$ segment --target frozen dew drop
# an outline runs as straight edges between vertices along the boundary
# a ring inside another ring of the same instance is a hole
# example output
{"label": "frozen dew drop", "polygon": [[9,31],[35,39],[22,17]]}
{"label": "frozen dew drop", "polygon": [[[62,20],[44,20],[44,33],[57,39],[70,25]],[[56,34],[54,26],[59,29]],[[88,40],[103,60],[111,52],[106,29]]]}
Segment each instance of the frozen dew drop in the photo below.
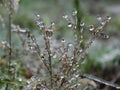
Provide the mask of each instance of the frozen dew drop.
{"label": "frozen dew drop", "polygon": [[41,23],[38,21],[36,21],[36,25],[37,23],[38,27]]}
{"label": "frozen dew drop", "polygon": [[72,66],[74,64],[70,63],[69,65]]}
{"label": "frozen dew drop", "polygon": [[105,17],[108,19],[106,19],[108,23],[111,19],[111,17],[109,16]]}
{"label": "frozen dew drop", "polygon": [[57,56],[55,53],[53,56],[54,60]]}
{"label": "frozen dew drop", "polygon": [[103,26],[107,23],[104,21],[102,21],[101,24]]}
{"label": "frozen dew drop", "polygon": [[89,31],[93,31],[94,30],[94,26],[92,25],[89,26]]}
{"label": "frozen dew drop", "polygon": [[30,84],[32,82],[29,80],[27,80],[27,84]]}
{"label": "frozen dew drop", "polygon": [[44,54],[39,55],[41,56],[41,59],[44,59],[44,57],[45,59]]}
{"label": "frozen dew drop", "polygon": [[71,43],[70,42],[67,46],[69,51],[70,54],[74,49],[74,45]]}
{"label": "frozen dew drop", "polygon": [[75,29],[77,29],[77,26],[75,25],[72,27]]}
{"label": "frozen dew drop", "polygon": [[98,21],[102,21],[102,16],[101,18],[98,14],[97,19]]}
{"label": "frozen dew drop", "polygon": [[28,84],[26,90],[30,90],[31,86],[29,85]]}
{"label": "frozen dew drop", "polygon": [[32,50],[35,48],[32,46],[30,46],[29,49]]}
{"label": "frozen dew drop", "polygon": [[75,57],[71,57],[71,60],[75,59],[73,58]]}
{"label": "frozen dew drop", "polygon": [[65,77],[63,76],[59,77],[62,79]]}
{"label": "frozen dew drop", "polygon": [[73,71],[76,71],[76,68],[73,68]]}
{"label": "frozen dew drop", "polygon": [[22,78],[18,78],[18,79],[21,83],[22,79]]}
{"label": "frozen dew drop", "polygon": [[40,29],[45,29],[45,25],[44,24],[40,24],[42,25],[39,25]]}
{"label": "frozen dew drop", "polygon": [[39,82],[42,80],[39,78],[38,81]]}
{"label": "frozen dew drop", "polygon": [[19,32],[24,33],[28,32],[24,29],[20,29]]}
{"label": "frozen dew drop", "polygon": [[80,77],[78,76],[80,75],[75,75],[76,78]]}
{"label": "frozen dew drop", "polygon": [[76,66],[77,68],[81,66],[79,65]]}
{"label": "frozen dew drop", "polygon": [[66,19],[68,18],[68,15],[63,15],[63,18]]}
{"label": "frozen dew drop", "polygon": [[35,20],[39,20],[40,19],[40,15],[39,14],[35,14]]}
{"label": "frozen dew drop", "polygon": [[105,38],[107,39],[110,38],[109,34],[108,36],[107,34]]}
{"label": "frozen dew drop", "polygon": [[73,16],[76,16],[77,15],[77,11],[75,9],[72,13]]}
{"label": "frozen dew drop", "polygon": [[4,47],[10,47],[9,43],[6,41],[0,41],[0,47],[6,48]]}
{"label": "frozen dew drop", "polygon": [[109,16],[107,16],[107,19],[110,20],[112,18]]}
{"label": "frozen dew drop", "polygon": [[65,43],[65,40],[63,39],[60,41],[63,43]]}
{"label": "frozen dew drop", "polygon": [[54,54],[50,54],[51,58],[53,55]]}
{"label": "frozen dew drop", "polygon": [[35,15],[38,17],[36,18],[40,18],[40,15],[39,14]]}
{"label": "frozen dew drop", "polygon": [[82,21],[80,23],[81,28],[82,27],[83,27],[85,23]]}
{"label": "frozen dew drop", "polygon": [[51,25],[54,26],[55,24],[55,22],[51,22]]}
{"label": "frozen dew drop", "polygon": [[81,53],[84,51],[81,49],[78,51]]}
{"label": "frozen dew drop", "polygon": [[120,89],[120,86],[115,87],[118,89]]}
{"label": "frozen dew drop", "polygon": [[70,23],[72,22],[68,23],[68,27],[72,27],[72,23]]}
{"label": "frozen dew drop", "polygon": [[73,47],[73,45],[74,44],[70,43],[69,42],[68,47]]}

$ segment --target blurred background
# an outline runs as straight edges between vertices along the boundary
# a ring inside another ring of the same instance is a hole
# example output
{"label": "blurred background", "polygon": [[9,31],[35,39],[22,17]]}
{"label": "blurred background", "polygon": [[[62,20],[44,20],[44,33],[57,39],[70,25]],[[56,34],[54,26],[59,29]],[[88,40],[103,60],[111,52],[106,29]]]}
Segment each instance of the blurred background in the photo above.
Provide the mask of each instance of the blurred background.
{"label": "blurred background", "polygon": [[[95,75],[109,81],[113,81],[115,78],[115,83],[118,83],[120,86],[120,0],[20,0],[19,4],[20,5],[15,8],[19,8],[14,12],[13,17],[13,24],[18,25],[22,28],[29,29],[36,37],[39,41],[40,37],[39,29],[36,25],[34,20],[35,14],[40,14],[46,24],[50,24],[50,20],[55,22],[55,28],[56,38],[67,37],[65,38],[69,41],[72,39],[71,32],[67,26],[67,24],[62,17],[64,14],[68,14],[72,19],[72,11],[76,9],[79,9],[81,18],[85,23],[86,26],[97,23],[96,18],[99,14],[102,17],[109,16],[113,17],[112,18],[109,24],[106,26],[104,31],[111,37],[108,39],[97,38],[88,51],[88,53],[85,64],[84,63],[83,68],[85,72],[90,74]],[[24,56],[20,56],[14,55],[14,59],[27,64],[26,65],[25,67],[23,64],[25,70],[29,68],[30,70],[23,74],[26,78],[30,78],[29,74],[33,74],[32,71],[36,72],[35,71],[35,67],[36,68],[39,66],[37,65],[38,61],[37,60],[33,62],[33,58],[29,57],[29,55]],[[0,3],[0,40],[6,40],[7,38],[8,20],[7,11]],[[19,49],[22,49],[21,43],[18,36],[14,33],[12,33],[12,44],[16,49],[15,53],[16,52],[20,52]],[[6,54],[5,54],[3,49],[0,49],[0,59],[2,60],[6,58]],[[114,88],[110,88],[103,86],[105,85],[100,85],[100,87],[104,90],[115,90]],[[85,37],[89,38],[89,35]],[[1,0],[0,1],[2,4]]]}

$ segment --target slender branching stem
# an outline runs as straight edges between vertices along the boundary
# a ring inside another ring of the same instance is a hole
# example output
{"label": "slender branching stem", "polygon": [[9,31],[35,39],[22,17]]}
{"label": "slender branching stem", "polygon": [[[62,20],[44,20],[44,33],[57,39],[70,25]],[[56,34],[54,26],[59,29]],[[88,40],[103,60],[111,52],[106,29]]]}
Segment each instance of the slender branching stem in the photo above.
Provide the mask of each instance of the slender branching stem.
{"label": "slender branching stem", "polygon": [[52,75],[52,64],[51,57],[51,53],[50,46],[51,48],[50,43],[50,38],[49,40],[48,35],[47,37],[44,31],[44,38],[46,49],[48,53],[48,58],[49,64],[49,68],[50,80],[50,85],[52,89],[53,87],[53,83],[52,78],[53,80]]}
{"label": "slender branching stem", "polygon": [[[41,59],[41,55],[40,57],[41,52],[39,46],[35,40],[34,42],[35,37],[31,36],[31,39],[34,44],[35,42],[35,48],[37,52],[36,52],[39,58],[40,59]],[[49,72],[49,67],[48,66],[44,60],[42,60],[43,63]]]}
{"label": "slender branching stem", "polygon": [[53,88],[52,75],[52,66],[51,57],[51,53],[50,50],[48,54],[49,54],[48,60],[49,59],[50,72],[50,76],[51,88]]}
{"label": "slender branching stem", "polygon": [[77,11],[77,34],[76,32],[78,39],[80,36],[80,31],[79,33],[80,27],[80,23],[82,19],[83,15],[83,13],[81,9],[80,2],[79,0],[74,0],[74,4],[75,8]]}

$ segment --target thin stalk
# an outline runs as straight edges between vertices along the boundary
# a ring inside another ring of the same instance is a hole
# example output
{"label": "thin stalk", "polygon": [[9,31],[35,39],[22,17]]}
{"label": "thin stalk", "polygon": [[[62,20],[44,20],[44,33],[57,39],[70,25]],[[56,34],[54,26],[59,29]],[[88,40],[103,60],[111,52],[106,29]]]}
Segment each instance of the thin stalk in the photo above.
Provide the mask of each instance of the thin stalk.
{"label": "thin stalk", "polygon": [[9,69],[10,71],[11,58],[12,51],[11,48],[11,30],[12,18],[12,13],[13,15],[12,10],[12,1],[10,0],[9,7],[9,14],[8,18],[9,16],[8,21],[9,19],[8,23],[9,21],[8,26],[8,36],[9,48],[9,54],[8,52],[9,56]]}
{"label": "thin stalk", "polygon": [[49,54],[48,60],[49,59],[50,72],[50,76],[51,88],[53,88],[52,75],[52,68],[51,57],[51,53],[50,50],[48,54]]}
{"label": "thin stalk", "polygon": [[[39,59],[41,59],[41,55],[40,57],[41,52],[38,44],[37,44],[36,40],[34,41],[35,38],[32,36],[31,35],[31,39],[34,44],[35,42],[35,48],[37,52],[36,54],[38,55]],[[48,65],[44,62],[46,61],[42,60],[43,63],[49,72],[49,68]]]}
{"label": "thin stalk", "polygon": [[48,41],[47,45],[48,43],[48,49],[47,49],[49,57],[48,55],[49,65],[50,70],[49,68],[50,77],[50,80],[51,88],[53,88],[53,83],[52,78],[53,80],[52,75],[52,67],[51,54],[50,45],[50,41],[51,40],[47,39]]}
{"label": "thin stalk", "polygon": [[[78,44],[79,42],[79,41],[83,33],[80,32],[81,28],[80,23],[82,20],[83,16],[83,12],[82,12],[80,0],[74,0],[74,6],[77,12],[77,23],[76,21],[77,25],[77,31],[76,29],[77,40]],[[83,41],[81,44],[81,48],[84,48],[84,44],[85,45]]]}
{"label": "thin stalk", "polygon": [[74,0],[74,6],[77,11],[77,36],[80,37],[80,31],[79,33],[80,29],[80,23],[82,19],[83,15],[83,13],[81,9],[80,2],[80,0]]}
{"label": "thin stalk", "polygon": [[[8,13],[9,11],[8,16],[8,41],[9,45],[8,58],[8,73],[9,75],[11,61],[12,50],[11,49],[11,31],[12,17],[13,12],[12,9],[12,1],[10,0],[9,3],[9,7],[8,5],[9,10]],[[6,83],[6,85],[5,90],[8,90],[9,88],[9,83]],[[10,74],[10,78],[11,80],[11,76]]]}
{"label": "thin stalk", "polygon": [[44,31],[43,35],[44,33],[44,39],[46,47],[46,49],[48,53],[48,58],[49,64],[49,68],[50,80],[50,84],[52,90],[53,88],[53,84],[52,71],[52,65],[51,56],[50,43],[50,39],[48,39],[46,34],[45,33]]}

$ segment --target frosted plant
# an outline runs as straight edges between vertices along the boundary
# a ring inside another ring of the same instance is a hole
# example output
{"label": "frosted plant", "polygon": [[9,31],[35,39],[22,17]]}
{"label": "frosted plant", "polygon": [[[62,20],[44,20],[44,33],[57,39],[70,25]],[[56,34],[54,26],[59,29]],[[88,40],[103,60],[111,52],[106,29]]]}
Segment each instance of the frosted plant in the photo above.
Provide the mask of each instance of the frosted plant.
{"label": "frosted plant", "polygon": [[[36,72],[37,75],[32,77],[27,83],[27,85],[25,88],[25,90],[77,90],[81,89],[82,85],[86,85],[85,89],[89,88],[89,86],[92,86],[93,88],[97,88],[97,84],[94,82],[99,82],[104,84],[115,88],[119,90],[120,86],[117,85],[100,79],[94,76],[85,74],[81,69],[81,64],[86,61],[85,60],[88,48],[90,48],[90,47],[96,38],[97,37],[109,38],[109,36],[104,33],[104,28],[110,20],[112,18],[108,16],[104,19],[101,16],[97,17],[98,23],[97,25],[89,25],[86,29],[85,24],[82,20],[79,25],[80,25],[79,35],[78,37],[77,26],[77,16],[76,18],[77,11],[73,11],[72,16],[73,14],[74,21],[71,20],[68,15],[64,15],[63,18],[67,21],[68,25],[69,28],[72,29],[74,38],[74,41],[68,42],[63,38],[62,38],[60,43],[55,45],[51,42],[53,42],[55,41],[54,34],[55,29],[54,26],[55,22],[51,22],[49,26],[46,25],[40,15],[37,14],[35,18],[36,25],[39,27],[40,31],[42,34],[41,35],[43,39],[44,47],[41,48],[41,44],[38,43],[38,41],[33,34],[29,31],[25,30],[21,30],[19,26],[15,27],[14,25],[14,30],[12,31],[21,32],[23,33],[17,33],[20,34],[24,34],[24,37],[25,35],[27,39],[25,42],[30,51],[38,56],[39,59],[42,64],[40,64],[40,68],[37,70],[39,73]],[[90,41],[89,39],[88,42],[84,44],[84,29],[88,30],[88,31],[91,35]],[[82,43],[84,46],[85,47],[82,47]]]}

